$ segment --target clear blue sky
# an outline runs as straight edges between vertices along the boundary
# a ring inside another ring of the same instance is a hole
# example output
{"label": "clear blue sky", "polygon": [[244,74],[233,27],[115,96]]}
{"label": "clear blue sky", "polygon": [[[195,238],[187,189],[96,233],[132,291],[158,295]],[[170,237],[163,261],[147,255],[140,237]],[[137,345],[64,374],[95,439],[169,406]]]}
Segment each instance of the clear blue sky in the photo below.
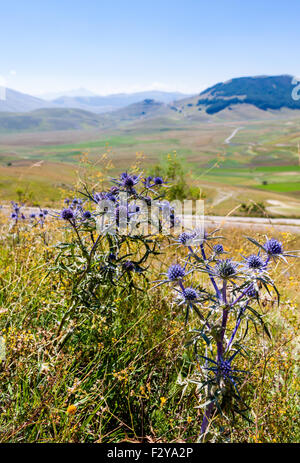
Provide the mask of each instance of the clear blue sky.
{"label": "clear blue sky", "polygon": [[217,82],[244,75],[274,74],[289,73],[300,77],[300,0],[131,0],[11,0],[0,3],[0,34],[1,46],[0,75],[5,78],[8,87],[34,94],[84,87],[102,94],[153,88],[197,92]]}

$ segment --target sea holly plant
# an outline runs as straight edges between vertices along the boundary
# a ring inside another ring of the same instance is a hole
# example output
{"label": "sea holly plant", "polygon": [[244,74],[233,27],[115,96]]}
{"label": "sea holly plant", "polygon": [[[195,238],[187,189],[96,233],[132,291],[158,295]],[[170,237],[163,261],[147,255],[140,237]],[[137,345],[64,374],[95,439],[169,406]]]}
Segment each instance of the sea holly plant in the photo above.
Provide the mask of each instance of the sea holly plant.
{"label": "sea holly plant", "polygon": [[[207,438],[212,419],[218,414],[234,417],[236,413],[249,420],[247,415],[248,407],[243,400],[240,385],[247,373],[236,366],[238,356],[247,356],[247,344],[248,324],[253,323],[258,333],[257,325],[261,325],[267,336],[271,336],[262,316],[254,306],[260,306],[261,293],[264,288],[269,293],[274,289],[279,305],[280,299],[279,293],[270,275],[271,266],[279,260],[286,262],[288,257],[297,257],[299,251],[289,252],[284,250],[282,243],[273,238],[266,237],[264,244],[251,238],[247,238],[256,248],[252,254],[243,257],[238,261],[233,260],[224,250],[223,245],[218,241],[223,238],[217,235],[218,229],[210,233],[182,232],[174,242],[186,249],[187,254],[182,263],[172,263],[163,278],[158,284],[171,284],[177,296],[175,303],[185,309],[185,319],[187,324],[192,311],[198,316],[200,326],[190,330],[191,339],[186,346],[194,346],[195,365],[200,365],[200,373],[190,380],[197,385],[198,390],[205,396],[204,404],[200,405],[204,410],[199,441],[203,441]],[[190,282],[190,278],[200,274],[207,274],[211,289],[193,287]],[[200,354],[198,346],[201,339],[207,347]]]}
{"label": "sea holly plant", "polygon": [[111,301],[118,295],[126,295],[144,290],[144,283],[148,283],[147,272],[151,258],[159,253],[159,243],[155,236],[165,231],[168,235],[176,222],[175,211],[168,201],[163,201],[164,189],[168,187],[161,177],[145,177],[125,172],[117,178],[110,179],[112,185],[104,191],[91,190],[84,184],[78,193],[79,197],[65,200],[64,208],[53,215],[64,224],[68,235],[65,241],[58,244],[58,253],[54,269],[60,276],[61,280],[71,291],[71,306],[63,316],[59,325],[58,334],[60,333],[65,323],[74,313],[76,318],[83,312],[97,310],[105,314],[108,320],[113,311]]}

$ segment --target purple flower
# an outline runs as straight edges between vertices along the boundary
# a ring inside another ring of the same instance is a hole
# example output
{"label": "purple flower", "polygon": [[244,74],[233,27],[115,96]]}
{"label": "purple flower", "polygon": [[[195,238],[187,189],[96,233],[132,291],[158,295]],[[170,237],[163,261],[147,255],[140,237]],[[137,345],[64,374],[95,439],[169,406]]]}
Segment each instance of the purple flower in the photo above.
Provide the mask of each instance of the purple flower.
{"label": "purple flower", "polygon": [[145,186],[146,188],[150,187],[151,183],[153,179],[152,175],[147,177],[142,180],[142,182]]}
{"label": "purple flower", "polygon": [[86,219],[90,219],[92,216],[91,212],[87,210],[87,212],[86,210],[83,214],[83,218]]}
{"label": "purple flower", "polygon": [[[178,240],[181,244],[185,245],[191,240],[193,235],[189,233],[184,232],[179,235]],[[174,219],[174,214],[173,217]]]}
{"label": "purple flower", "polygon": [[264,267],[264,262],[258,255],[252,254],[254,255],[250,255],[246,260],[246,263],[249,268],[252,269],[260,269]]}
{"label": "purple flower", "polygon": [[213,250],[215,253],[216,254],[222,254],[224,251],[223,245],[221,244],[217,244],[213,246]]}
{"label": "purple flower", "polygon": [[197,299],[198,296],[196,291],[195,289],[191,287],[186,287],[182,292],[183,297],[184,295],[185,300],[189,301],[193,301]]}
{"label": "purple flower", "polygon": [[64,220],[70,220],[74,219],[74,212],[69,208],[65,208],[67,209],[63,209],[61,213],[61,218]]}
{"label": "purple flower", "polygon": [[272,256],[278,256],[282,254],[283,254],[283,248],[282,243],[273,238],[271,238],[265,243],[264,248],[267,253]]}
{"label": "purple flower", "polygon": [[154,184],[157,185],[162,185],[164,182],[162,178],[163,177],[158,177],[160,176],[154,178]]}
{"label": "purple flower", "polygon": [[178,264],[174,264],[170,266],[167,273],[168,278],[170,281],[174,281],[180,279],[182,279],[185,275],[185,270]]}
{"label": "purple flower", "polygon": [[224,280],[229,279],[233,277],[237,274],[237,270],[238,264],[234,263],[231,259],[226,259],[222,260],[219,260],[216,265],[215,270],[215,275]]}

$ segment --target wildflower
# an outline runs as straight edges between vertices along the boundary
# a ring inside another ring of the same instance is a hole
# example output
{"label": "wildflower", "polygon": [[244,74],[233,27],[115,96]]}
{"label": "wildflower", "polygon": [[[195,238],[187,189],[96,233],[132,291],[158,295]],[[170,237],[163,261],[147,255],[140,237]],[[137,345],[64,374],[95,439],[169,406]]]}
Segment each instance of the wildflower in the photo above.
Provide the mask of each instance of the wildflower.
{"label": "wildflower", "polygon": [[160,406],[163,407],[164,405],[167,401],[168,400],[164,397],[160,397]]}
{"label": "wildflower", "polygon": [[86,210],[83,214],[83,218],[87,220],[91,218],[92,216],[91,212],[87,210],[87,212]]}
{"label": "wildflower", "polygon": [[74,198],[72,202],[73,205],[81,205],[82,204],[82,200],[78,198]]}
{"label": "wildflower", "polygon": [[126,172],[122,173],[119,180],[115,179],[112,180],[120,187],[122,187],[129,191],[134,192],[133,187],[139,182],[140,178],[139,176],[134,175],[130,175]]}
{"label": "wildflower", "polygon": [[183,296],[186,301],[192,301],[196,300],[198,296],[197,292],[194,288],[190,287],[183,289],[182,294]]}
{"label": "wildflower", "polygon": [[61,218],[64,220],[70,220],[74,219],[74,213],[71,208],[65,208],[67,209],[63,209],[61,213]]}
{"label": "wildflower", "polygon": [[264,248],[268,255],[273,256],[278,256],[283,254],[283,248],[282,243],[273,238],[271,238],[265,243]]}
{"label": "wildflower", "polygon": [[162,178],[160,177],[155,177],[154,180],[154,184],[157,185],[162,185],[164,182]]}
{"label": "wildflower", "polygon": [[217,244],[213,246],[213,250],[215,254],[220,254],[224,253],[224,249],[222,244]]}
{"label": "wildflower", "polygon": [[189,245],[193,237],[193,234],[185,232],[184,232],[180,234],[178,238],[178,242],[183,245]]}
{"label": "wildflower", "polygon": [[77,409],[76,405],[72,404],[73,405],[69,405],[67,409],[67,414],[70,415],[74,415],[76,413]]}
{"label": "wildflower", "polygon": [[205,366],[205,370],[206,369],[214,373],[217,380],[219,381],[222,379],[226,383],[230,382],[233,386],[239,396],[236,383],[239,379],[236,374],[239,373],[246,373],[242,370],[237,370],[232,368],[231,363],[234,358],[240,351],[236,351],[229,359],[225,359],[221,357],[218,361],[213,360],[209,358],[202,356],[200,356],[213,365],[212,367]]}
{"label": "wildflower", "polygon": [[153,179],[153,177],[152,176],[148,176],[148,177],[143,179],[142,182],[145,186],[147,188],[149,188]]}
{"label": "wildflower", "polygon": [[223,260],[219,260],[216,265],[216,266],[213,270],[214,274],[218,277],[224,280],[230,279],[236,276],[237,276],[237,272],[238,264],[234,263],[231,259],[225,259]]}
{"label": "wildflower", "polygon": [[170,266],[167,273],[168,278],[170,281],[174,281],[180,279],[182,279],[185,275],[185,270],[178,264],[174,264]]}
{"label": "wildflower", "polygon": [[246,265],[251,269],[257,270],[258,269],[262,269],[264,266],[264,262],[259,255],[251,254],[246,260]]}

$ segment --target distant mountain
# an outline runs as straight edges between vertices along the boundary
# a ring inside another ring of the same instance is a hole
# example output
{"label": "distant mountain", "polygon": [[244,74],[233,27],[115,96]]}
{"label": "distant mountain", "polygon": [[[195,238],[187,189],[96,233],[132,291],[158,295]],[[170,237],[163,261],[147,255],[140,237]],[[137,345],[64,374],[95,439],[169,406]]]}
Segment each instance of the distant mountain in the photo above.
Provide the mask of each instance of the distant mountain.
{"label": "distant mountain", "polygon": [[[187,95],[177,92],[148,91],[129,94],[116,94],[104,96],[95,96],[91,95],[79,96],[62,96],[54,100],[49,101],[36,97],[21,93],[11,89],[6,89],[6,100],[0,100],[0,112],[29,112],[37,109],[46,108],[55,108],[67,109],[65,108],[79,109],[96,113],[103,113],[113,111],[144,100],[149,99],[155,100],[164,103],[168,103],[176,99],[187,97]],[[70,91],[70,94],[78,92],[86,93],[90,93],[88,90],[82,89]]]}
{"label": "distant mountain", "polygon": [[63,97],[86,97],[97,96],[97,94],[87,89],[83,88],[82,88],[71,90],[67,91],[55,92],[50,92],[39,95],[37,95],[39,99],[40,98],[49,101],[57,99]]}
{"label": "distant mountain", "polygon": [[300,110],[300,100],[295,101],[292,97],[292,93],[294,86],[292,83],[292,76],[286,75],[278,76],[263,76],[235,78],[226,82],[222,82],[215,85],[202,92],[199,96],[190,98],[178,103],[182,109],[194,108],[194,111],[203,111],[209,115],[217,114],[225,110],[235,110],[239,107],[243,106],[247,107],[251,106],[261,111],[278,111],[283,109]]}
{"label": "distant mountain", "polygon": [[112,111],[142,101],[149,99],[164,103],[169,103],[175,100],[186,98],[187,95],[177,92],[149,91],[141,92],[128,94],[124,93],[104,96],[77,97],[63,96],[52,101],[53,104],[60,107],[69,107],[78,108],[95,112],[96,113],[102,113]]}
{"label": "distant mountain", "polygon": [[17,92],[13,90],[7,90],[7,97],[5,101],[0,100],[0,133],[13,132],[59,130],[73,130],[89,128],[114,129],[127,124],[142,123],[149,120],[151,124],[172,126],[182,122],[187,125],[193,122],[218,122],[273,119],[284,118],[300,117],[300,100],[294,100],[291,95],[294,88],[291,76],[283,75],[281,76],[264,76],[236,78],[226,82],[217,84],[209,88],[198,95],[177,100],[178,93],[171,93],[155,91],[103,96],[62,97],[51,102]]}
{"label": "distant mountain", "polygon": [[6,89],[5,94],[5,100],[0,100],[0,112],[26,112],[41,108],[50,107],[48,106],[53,106],[52,103],[47,102],[39,98],[35,97],[10,89]]}
{"label": "distant mountain", "polygon": [[169,105],[149,99],[144,100],[144,101],[130,105],[124,108],[104,114],[97,114],[79,109],[65,108],[47,108],[25,113],[18,113],[0,112],[0,133],[28,132],[47,131],[78,130],[96,128],[116,128],[121,125],[145,119],[154,118],[160,115],[166,115],[171,111]]}

